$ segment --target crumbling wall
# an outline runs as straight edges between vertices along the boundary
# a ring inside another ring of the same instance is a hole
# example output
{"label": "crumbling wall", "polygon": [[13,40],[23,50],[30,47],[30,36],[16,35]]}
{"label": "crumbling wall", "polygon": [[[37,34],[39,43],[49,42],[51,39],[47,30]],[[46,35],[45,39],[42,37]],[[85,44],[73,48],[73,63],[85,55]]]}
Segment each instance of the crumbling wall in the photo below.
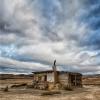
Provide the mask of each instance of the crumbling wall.
{"label": "crumbling wall", "polygon": [[54,82],[54,73],[47,73],[47,82]]}
{"label": "crumbling wall", "polygon": [[68,74],[66,73],[60,73],[59,76],[59,83],[63,85],[67,85],[65,86],[69,85],[68,78]]}

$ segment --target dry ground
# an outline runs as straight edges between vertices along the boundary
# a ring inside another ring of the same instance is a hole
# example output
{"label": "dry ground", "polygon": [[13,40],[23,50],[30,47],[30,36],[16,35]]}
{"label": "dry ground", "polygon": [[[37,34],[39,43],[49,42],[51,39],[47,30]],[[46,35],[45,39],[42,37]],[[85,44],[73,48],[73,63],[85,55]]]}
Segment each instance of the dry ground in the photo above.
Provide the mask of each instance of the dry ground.
{"label": "dry ground", "polygon": [[84,84],[87,84],[90,85],[88,84],[93,85],[100,85],[100,76],[96,77],[98,76],[89,76],[85,77],[85,75],[82,80],[83,85]]}
{"label": "dry ground", "polygon": [[[10,87],[9,92],[4,92],[0,90],[0,100],[100,100],[100,86],[85,86],[81,89],[82,88],[75,89],[72,91],[61,91],[61,94],[49,96],[42,96],[40,95],[43,91],[31,89],[21,88],[11,89]],[[16,84],[17,81],[17,83],[19,82],[18,79],[15,83],[14,79],[12,82],[10,79],[10,81],[6,80],[8,81],[3,81],[1,82],[0,80],[0,87],[5,87],[7,85],[9,86],[12,84]],[[27,81],[21,80],[20,83],[26,82]],[[31,82],[30,80],[29,83]],[[11,84],[9,83],[11,82]]]}

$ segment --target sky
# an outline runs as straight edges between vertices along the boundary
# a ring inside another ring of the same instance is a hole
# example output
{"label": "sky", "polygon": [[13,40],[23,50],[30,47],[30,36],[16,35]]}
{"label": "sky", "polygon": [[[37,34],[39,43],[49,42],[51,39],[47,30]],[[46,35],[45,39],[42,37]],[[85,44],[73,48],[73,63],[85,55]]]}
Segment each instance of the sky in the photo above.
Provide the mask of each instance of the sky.
{"label": "sky", "polygon": [[9,73],[20,74],[25,73],[27,74],[36,71],[48,70],[52,69],[53,62],[56,58],[57,63],[56,63],[58,71],[59,70],[64,71],[79,72],[83,74],[100,74],[100,0],[0,0],[0,73]]}

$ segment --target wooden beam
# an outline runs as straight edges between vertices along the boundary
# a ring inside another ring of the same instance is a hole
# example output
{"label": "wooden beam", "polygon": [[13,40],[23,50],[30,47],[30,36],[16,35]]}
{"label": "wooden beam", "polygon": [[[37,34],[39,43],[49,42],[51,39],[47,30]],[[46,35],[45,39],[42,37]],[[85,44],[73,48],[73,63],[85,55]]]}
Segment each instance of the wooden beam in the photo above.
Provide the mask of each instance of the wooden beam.
{"label": "wooden beam", "polygon": [[75,75],[75,86],[77,86],[77,75]]}
{"label": "wooden beam", "polygon": [[58,76],[56,68],[56,60],[54,60],[54,63],[52,69],[53,67],[54,77],[54,84],[58,83]]}

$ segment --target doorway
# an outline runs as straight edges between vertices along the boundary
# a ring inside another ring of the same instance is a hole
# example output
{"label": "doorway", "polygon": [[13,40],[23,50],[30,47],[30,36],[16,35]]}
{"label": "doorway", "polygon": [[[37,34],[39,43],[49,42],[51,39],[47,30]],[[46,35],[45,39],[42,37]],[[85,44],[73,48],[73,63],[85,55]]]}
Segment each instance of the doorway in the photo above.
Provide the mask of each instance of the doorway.
{"label": "doorway", "polygon": [[72,86],[76,86],[76,79],[75,75],[70,75],[70,81]]}

